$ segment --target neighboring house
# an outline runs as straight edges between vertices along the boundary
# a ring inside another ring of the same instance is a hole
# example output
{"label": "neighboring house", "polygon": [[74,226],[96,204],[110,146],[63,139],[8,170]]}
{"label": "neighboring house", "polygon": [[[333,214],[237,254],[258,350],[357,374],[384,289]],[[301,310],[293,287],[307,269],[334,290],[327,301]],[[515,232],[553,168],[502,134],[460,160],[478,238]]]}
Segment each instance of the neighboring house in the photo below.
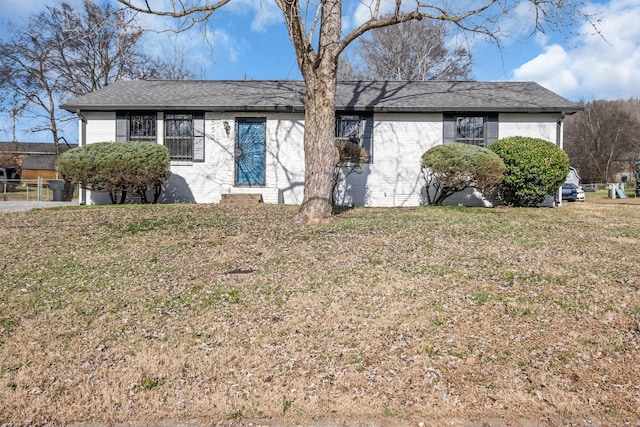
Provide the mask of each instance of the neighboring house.
{"label": "neighboring house", "polygon": [[[303,140],[305,87],[302,81],[121,81],[68,102],[61,107],[79,115],[79,146],[104,141],[150,141],[165,145],[170,151],[172,173],[162,198],[166,202],[218,203],[223,194],[244,193],[260,193],[265,203],[300,204],[303,198],[304,164]],[[424,203],[424,181],[421,175],[421,155],[435,145],[456,141],[484,146],[496,139],[514,135],[544,138],[562,147],[562,118],[582,109],[581,105],[569,101],[535,83],[525,82],[465,82],[421,81],[409,82],[339,82],[336,103],[336,137],[356,141],[369,151],[369,162],[362,167],[362,174],[352,174],[336,193],[340,204],[371,206],[416,206]],[[81,203],[107,203],[106,195],[87,192],[81,196]]]}
{"label": "neighboring house", "polygon": [[[55,147],[53,143],[30,142],[0,142],[0,166],[11,166],[19,169],[22,180],[29,183],[35,183],[39,177],[46,180],[57,178],[55,167],[55,161],[57,157],[55,153]],[[68,144],[60,143],[60,151],[63,152],[78,145],[73,144]]]}
{"label": "neighboring house", "polygon": [[57,157],[55,155],[31,154],[24,159],[22,166],[22,180],[26,182],[37,182],[38,178],[45,180],[54,179],[58,178],[55,168],[55,162]]}

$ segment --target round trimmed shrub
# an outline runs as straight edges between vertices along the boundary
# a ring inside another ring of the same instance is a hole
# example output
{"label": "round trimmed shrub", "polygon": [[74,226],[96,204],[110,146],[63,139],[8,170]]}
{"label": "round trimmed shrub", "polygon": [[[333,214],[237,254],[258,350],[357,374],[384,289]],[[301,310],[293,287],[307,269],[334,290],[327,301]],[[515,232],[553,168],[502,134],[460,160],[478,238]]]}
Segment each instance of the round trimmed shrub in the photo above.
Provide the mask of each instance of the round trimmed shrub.
{"label": "round trimmed shrub", "polygon": [[471,188],[476,189],[486,196],[497,188],[502,179],[505,167],[500,157],[487,148],[461,143],[452,143],[432,147],[423,154],[421,163],[426,183],[426,192],[427,200],[430,205],[441,205],[445,199],[456,192]]}
{"label": "round trimmed shrub", "polygon": [[143,204],[148,202],[146,191],[154,190],[153,203],[157,202],[161,192],[162,185],[168,178],[170,174],[170,158],[167,148],[162,145],[148,142],[100,142],[69,150],[60,155],[56,163],[56,169],[62,178],[74,184],[80,184],[83,188],[93,191],[104,191],[109,192],[112,203],[116,203],[120,193],[120,203],[125,203],[127,191],[139,195]]}
{"label": "round trimmed shrub", "polygon": [[569,160],[567,154],[553,143],[539,138],[521,137],[516,136],[500,139],[490,144],[489,148],[500,156],[504,162],[506,168],[503,180],[499,188],[499,198],[502,203],[513,206],[528,207],[537,206],[544,201],[546,195],[555,195],[569,173]]}

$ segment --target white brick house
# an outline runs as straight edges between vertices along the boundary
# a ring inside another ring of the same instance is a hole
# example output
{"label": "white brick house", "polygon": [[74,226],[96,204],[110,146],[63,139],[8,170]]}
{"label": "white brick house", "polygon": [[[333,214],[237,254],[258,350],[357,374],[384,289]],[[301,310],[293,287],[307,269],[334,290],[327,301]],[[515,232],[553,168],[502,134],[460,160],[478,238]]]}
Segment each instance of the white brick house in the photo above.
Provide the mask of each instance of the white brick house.
{"label": "white brick house", "polygon": [[[79,114],[79,146],[104,141],[147,140],[166,145],[172,157],[171,168],[172,174],[161,200],[165,202],[218,203],[224,193],[261,193],[265,203],[300,204],[303,196],[304,164],[303,140],[304,124],[304,83],[299,81],[122,81],[65,103],[61,108]],[[562,118],[582,109],[581,105],[569,101],[531,82],[339,82],[336,111],[336,136],[353,139],[367,149],[370,158],[360,174],[352,174],[336,195],[340,203],[367,206],[416,206],[423,203],[424,182],[421,177],[420,160],[423,153],[432,146],[454,141],[485,145],[496,139],[515,135],[543,138],[562,147]],[[90,204],[108,202],[106,195],[86,192],[81,201]]]}

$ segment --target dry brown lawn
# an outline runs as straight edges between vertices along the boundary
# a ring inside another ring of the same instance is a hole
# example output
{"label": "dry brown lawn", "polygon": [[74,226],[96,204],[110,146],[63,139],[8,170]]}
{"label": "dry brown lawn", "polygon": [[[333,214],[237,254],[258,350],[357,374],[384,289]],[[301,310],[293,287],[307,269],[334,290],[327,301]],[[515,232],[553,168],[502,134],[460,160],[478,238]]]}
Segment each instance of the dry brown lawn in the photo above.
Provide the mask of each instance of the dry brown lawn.
{"label": "dry brown lawn", "polygon": [[524,419],[555,425],[592,421],[608,425],[639,425],[640,416],[640,206],[589,203],[567,203],[562,209],[462,208],[355,209],[342,212],[333,224],[301,227],[289,223],[298,208],[289,206],[228,207],[213,205],[180,205],[78,208],[2,214],[0,220],[0,425],[57,425],[78,422],[180,421],[242,423],[263,420],[273,423],[324,423],[344,420],[406,423],[498,419],[508,424]]}

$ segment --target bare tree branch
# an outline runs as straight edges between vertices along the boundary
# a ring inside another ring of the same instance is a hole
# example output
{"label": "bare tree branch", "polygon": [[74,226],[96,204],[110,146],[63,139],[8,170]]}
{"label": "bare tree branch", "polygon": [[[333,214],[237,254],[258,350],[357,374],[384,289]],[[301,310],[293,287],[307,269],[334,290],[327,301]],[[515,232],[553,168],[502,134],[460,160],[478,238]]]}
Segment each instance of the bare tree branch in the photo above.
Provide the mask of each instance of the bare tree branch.
{"label": "bare tree branch", "polygon": [[497,3],[497,0],[488,0],[485,4],[480,7],[460,13],[454,13],[450,10],[446,10],[441,5],[417,3],[416,9],[410,12],[401,13],[402,0],[396,0],[396,7],[394,13],[386,17],[379,17],[379,2],[377,5],[372,18],[350,32],[342,41],[339,52],[341,52],[356,39],[372,29],[389,26],[412,20],[430,19],[436,21],[446,21],[451,22],[464,30],[482,34],[493,37],[493,34],[490,28],[481,26],[470,27],[466,25],[465,21],[471,17],[479,15],[490,9],[493,5]]}
{"label": "bare tree branch", "polygon": [[186,31],[201,23],[206,22],[213,14],[216,10],[231,2],[231,0],[222,0],[212,3],[206,0],[203,5],[191,5],[191,2],[186,2],[183,0],[170,0],[170,10],[164,10],[152,8],[149,4],[149,0],[144,0],[144,6],[136,5],[139,3],[132,0],[116,0],[120,3],[128,8],[137,12],[176,18],[187,18],[181,27],[178,31]]}
{"label": "bare tree branch", "polygon": [[467,80],[471,78],[472,55],[463,47],[447,47],[449,34],[444,22],[435,22],[428,20],[412,20],[397,25],[379,28],[370,31],[368,37],[360,37],[348,51],[349,55],[343,54],[344,59],[339,65],[345,68],[346,73],[350,68],[353,73],[352,78],[363,80]]}
{"label": "bare tree branch", "polygon": [[84,0],[82,7],[77,9],[64,2],[58,7],[48,6],[40,13],[30,16],[24,25],[12,28],[0,43],[0,70],[3,76],[0,80],[2,92],[12,95],[0,101],[11,109],[15,103],[28,103],[35,114],[39,115],[44,123],[37,123],[32,130],[39,131],[45,129],[50,132],[55,146],[61,137],[58,124],[66,117],[64,112],[58,110],[57,105],[68,97],[82,95],[105,86],[119,79],[173,76],[179,78],[190,77],[190,73],[179,66],[150,58],[140,50],[139,42],[144,31],[135,25],[135,14],[125,9],[116,9],[107,2],[101,7],[89,0]]}

